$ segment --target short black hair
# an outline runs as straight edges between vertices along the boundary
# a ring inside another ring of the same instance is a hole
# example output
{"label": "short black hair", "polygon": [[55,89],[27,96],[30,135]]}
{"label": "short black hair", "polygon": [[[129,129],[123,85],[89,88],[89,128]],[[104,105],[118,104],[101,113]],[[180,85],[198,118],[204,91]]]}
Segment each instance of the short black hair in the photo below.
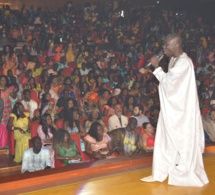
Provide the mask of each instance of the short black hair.
{"label": "short black hair", "polygon": [[140,111],[141,109],[142,113],[144,112],[144,108],[142,104],[137,104],[133,107],[138,107]]}
{"label": "short black hair", "polygon": [[33,144],[36,140],[37,140],[37,139],[41,141],[41,138],[38,136],[36,136],[34,137],[29,141]]}
{"label": "short black hair", "polygon": [[24,95],[26,95],[26,93],[30,93],[32,92],[28,89],[25,89],[23,92]]}

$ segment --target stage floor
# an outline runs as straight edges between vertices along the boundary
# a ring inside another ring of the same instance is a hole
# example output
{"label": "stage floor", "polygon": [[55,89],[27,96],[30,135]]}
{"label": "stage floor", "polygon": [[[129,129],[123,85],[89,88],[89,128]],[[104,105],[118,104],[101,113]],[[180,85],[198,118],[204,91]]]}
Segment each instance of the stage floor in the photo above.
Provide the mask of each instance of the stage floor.
{"label": "stage floor", "polygon": [[77,195],[75,194],[82,195],[145,195],[143,194],[152,195],[215,195],[215,154],[204,155],[204,163],[205,167],[210,183],[205,186],[201,188],[195,187],[181,187],[171,186],[167,184],[167,180],[162,183],[157,182],[151,183],[145,183],[140,181],[140,178],[150,175],[151,171],[151,167],[140,168],[138,166],[129,171],[125,171],[120,173],[113,173],[106,175],[95,177],[92,179],[82,180],[84,181],[59,186],[36,191],[25,193],[22,194],[25,195]]}

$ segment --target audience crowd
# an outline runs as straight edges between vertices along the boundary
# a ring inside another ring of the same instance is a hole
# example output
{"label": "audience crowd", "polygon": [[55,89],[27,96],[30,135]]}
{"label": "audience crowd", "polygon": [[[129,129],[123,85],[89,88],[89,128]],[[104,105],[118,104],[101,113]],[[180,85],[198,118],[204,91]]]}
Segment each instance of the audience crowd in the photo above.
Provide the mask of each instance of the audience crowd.
{"label": "audience crowd", "polygon": [[[22,172],[56,167],[71,163],[90,160],[109,159],[122,155],[130,155],[144,151],[149,152],[153,151],[154,139],[156,135],[156,128],[159,112],[158,82],[151,72],[151,68],[145,69],[140,74],[139,69],[147,64],[150,57],[161,50],[163,40],[168,33],[179,33],[183,40],[183,48],[193,60],[194,64],[201,111],[207,142],[215,142],[215,54],[215,28],[204,23],[201,18],[191,18],[185,14],[176,14],[171,10],[164,10],[157,8],[130,8],[125,6],[114,9],[111,4],[87,3],[81,6],[74,6],[69,0],[64,7],[56,11],[28,8],[24,4],[20,10],[13,10],[7,5],[0,10],[0,39],[1,47],[0,66],[0,148],[9,147],[10,154],[15,155],[15,161],[23,163]],[[168,61],[165,57],[162,61],[163,68],[167,70]],[[32,163],[38,163],[34,167]],[[32,143],[28,141],[33,138]]]}

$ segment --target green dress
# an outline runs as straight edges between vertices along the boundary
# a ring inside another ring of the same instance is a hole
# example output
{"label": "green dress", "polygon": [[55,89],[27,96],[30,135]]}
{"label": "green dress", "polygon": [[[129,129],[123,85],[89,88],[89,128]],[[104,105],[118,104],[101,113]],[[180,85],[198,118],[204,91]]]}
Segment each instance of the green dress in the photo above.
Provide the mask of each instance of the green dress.
{"label": "green dress", "polygon": [[[63,157],[73,157],[77,155],[76,143],[75,142],[71,142],[70,146],[71,147],[67,148],[63,146],[59,146],[59,155]],[[68,160],[64,160],[64,161],[67,165],[68,161]]]}

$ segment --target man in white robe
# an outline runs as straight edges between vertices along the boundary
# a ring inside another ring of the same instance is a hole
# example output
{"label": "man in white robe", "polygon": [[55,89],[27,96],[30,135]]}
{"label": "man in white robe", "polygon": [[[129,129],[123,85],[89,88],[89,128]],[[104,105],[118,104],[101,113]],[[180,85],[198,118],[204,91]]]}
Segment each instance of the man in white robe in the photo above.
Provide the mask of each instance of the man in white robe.
{"label": "man in white robe", "polygon": [[168,72],[166,73],[158,66],[159,62],[162,58],[158,59],[155,57],[151,58],[151,62],[155,69],[153,73],[159,81],[159,93],[161,109],[159,116],[156,134],[153,158],[152,176],[142,178],[141,181],[148,182],[158,181],[162,182],[169,176],[168,184],[179,186],[203,186],[209,182],[204,169],[202,154],[204,151],[204,135],[198,100],[195,76],[194,71],[193,64],[190,58],[183,52],[182,47],[181,38],[176,34],[170,34],[165,39],[163,48],[165,53],[170,59]]}

